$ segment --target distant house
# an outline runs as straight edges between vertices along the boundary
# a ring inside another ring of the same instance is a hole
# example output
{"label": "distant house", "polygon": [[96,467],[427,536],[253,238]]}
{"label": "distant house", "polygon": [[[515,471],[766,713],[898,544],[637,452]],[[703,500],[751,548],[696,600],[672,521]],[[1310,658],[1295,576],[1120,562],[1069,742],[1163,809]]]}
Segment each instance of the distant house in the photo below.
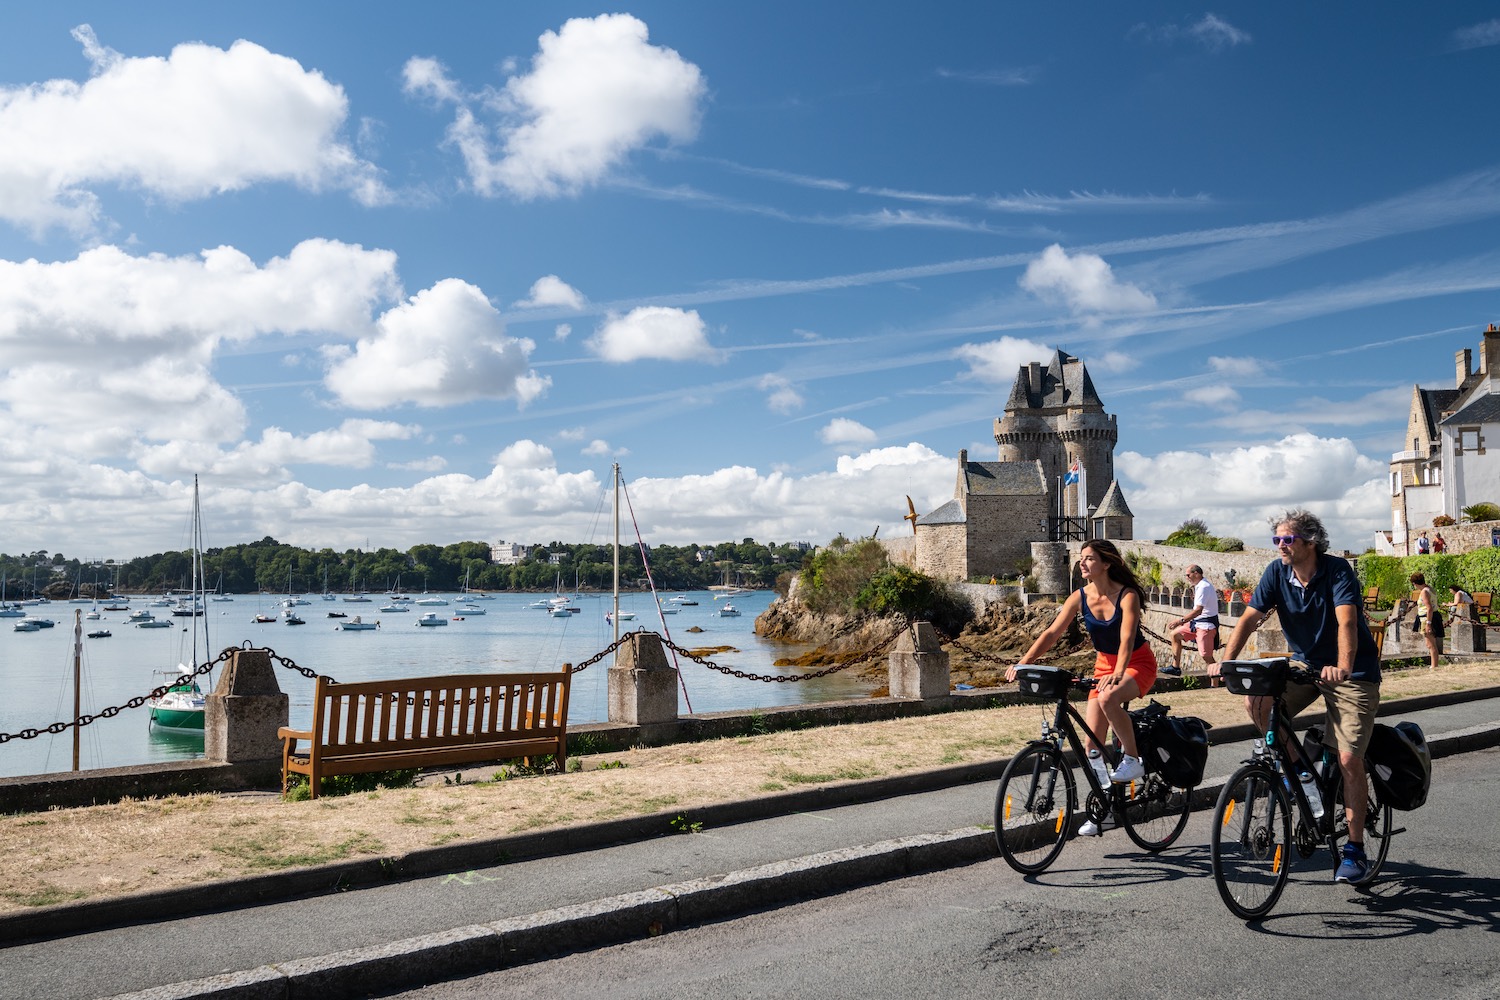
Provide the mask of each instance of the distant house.
{"label": "distant house", "polygon": [[504,565],[515,565],[525,561],[531,550],[530,546],[513,543],[508,543],[502,540],[491,546],[492,563]]}
{"label": "distant house", "polygon": [[1377,548],[1408,554],[1414,551],[1419,532],[1430,529],[1434,517],[1445,515],[1458,520],[1464,508],[1483,502],[1500,502],[1500,447],[1500,418],[1500,328],[1492,323],[1484,332],[1477,366],[1471,349],[1460,349],[1455,356],[1455,384],[1452,388],[1426,389],[1414,384],[1403,445],[1410,447],[1392,454],[1390,466],[1392,529],[1386,546],[1383,532],[1377,538]]}
{"label": "distant house", "polygon": [[970,461],[966,450],[959,453],[954,499],[915,519],[915,568],[940,578],[961,581],[1013,575],[1031,556],[1030,543],[1082,536],[1131,539],[1134,520],[1113,473],[1113,452],[1118,436],[1116,417],[1107,413],[1082,361],[1059,349],[1045,368],[1038,362],[1021,367],[1004,409],[994,425],[998,462]]}

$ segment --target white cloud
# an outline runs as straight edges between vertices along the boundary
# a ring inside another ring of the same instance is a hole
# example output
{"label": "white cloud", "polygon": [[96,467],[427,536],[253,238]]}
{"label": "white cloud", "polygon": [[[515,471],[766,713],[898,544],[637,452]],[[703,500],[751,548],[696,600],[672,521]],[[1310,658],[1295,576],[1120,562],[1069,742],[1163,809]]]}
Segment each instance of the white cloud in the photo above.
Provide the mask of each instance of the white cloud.
{"label": "white cloud", "polygon": [[572,325],[563,323],[557,325],[554,330],[554,339],[559,342],[563,342],[567,340],[572,332]]}
{"label": "white cloud", "polygon": [[1116,455],[1116,469],[1136,518],[1136,537],[1163,538],[1189,517],[1202,517],[1216,534],[1240,537],[1250,546],[1264,546],[1268,519],[1293,506],[1303,506],[1324,517],[1338,545],[1363,550],[1372,531],[1390,524],[1390,500],[1385,485],[1388,468],[1362,455],[1348,438],[1324,438],[1309,434],[1293,434],[1271,444],[1254,445],[1207,453],[1168,450],[1151,458],[1129,450]]}
{"label": "white cloud", "polygon": [[846,418],[835,418],[819,431],[819,439],[826,444],[869,444],[876,440],[877,436],[873,430],[853,420]]}
{"label": "white cloud", "polygon": [[768,374],[759,379],[757,386],[760,390],[767,393],[767,405],[774,413],[789,414],[801,409],[805,402],[803,397],[790,381],[780,375]]}
{"label": "white cloud", "polygon": [[1140,360],[1135,356],[1119,351],[1103,350],[1090,356],[1090,367],[1103,372],[1121,373],[1133,370],[1141,364]]}
{"label": "white cloud", "polygon": [[102,47],[86,24],[74,30],[94,68],[89,81],[54,80],[22,87],[0,88],[0,217],[38,233],[59,225],[81,235],[95,230],[102,217],[98,187],[135,188],[172,202],[185,202],[269,182],[291,183],[309,190],[344,189],[367,205],[389,200],[375,167],[357,156],[341,136],[349,112],[343,89],[293,60],[241,39],[226,50],[199,43],[178,44],[168,57],[127,57]]}
{"label": "white cloud", "polygon": [[1041,256],[1030,263],[1018,282],[1022,288],[1044,300],[1064,302],[1075,314],[1094,313],[1137,312],[1156,308],[1155,297],[1130,284],[1118,281],[1109,265],[1100,256],[1090,253],[1080,253],[1071,257],[1060,245],[1054,244],[1044,250]]}
{"label": "white cloud", "polygon": [[448,138],[462,152],[474,189],[487,196],[502,189],[524,199],[575,193],[603,179],[634,152],[659,139],[685,144],[696,137],[706,85],[699,69],[670,48],[649,45],[647,25],[629,14],[609,14],[590,19],[569,19],[559,31],[543,33],[529,74],[510,78],[501,92],[492,95],[484,111],[498,117],[495,137],[439,66],[429,59],[408,62],[405,85],[410,93],[459,104]]}
{"label": "white cloud", "polygon": [[1456,30],[1453,35],[1455,47],[1462,50],[1500,45],[1500,19],[1495,19]]}
{"label": "white cloud", "polygon": [[1213,13],[1206,13],[1197,21],[1186,26],[1175,22],[1157,25],[1137,24],[1127,33],[1132,37],[1139,37],[1156,43],[1171,44],[1184,40],[1195,43],[1212,52],[1218,52],[1225,48],[1251,43],[1253,39],[1251,35]]}
{"label": "white cloud", "polygon": [[419,433],[418,427],[383,421],[352,419],[343,421],[339,427],[297,436],[274,426],[263,430],[259,442],[244,441],[227,450],[188,435],[160,445],[142,446],[131,453],[139,468],[150,475],[189,476],[195,473],[246,483],[264,480],[288,481],[293,473],[289,467],[310,465],[366,469],[376,463],[376,441],[409,439]]}
{"label": "white cloud", "polygon": [[955,350],[955,355],[970,366],[967,377],[994,384],[1007,385],[1014,383],[1020,368],[1031,362],[1045,362],[1053,352],[1044,344],[1023,339],[1006,336],[994,341],[976,344],[963,344]]}
{"label": "white cloud", "polygon": [[1195,40],[1211,51],[1218,51],[1226,47],[1248,44],[1253,40],[1249,33],[1237,28],[1218,16],[1207,12],[1202,18],[1187,29],[1187,35]]}
{"label": "white cloud", "polygon": [[593,457],[613,457],[617,458],[624,457],[630,454],[629,449],[612,447],[608,442],[602,439],[594,439],[580,451],[582,455]]}
{"label": "white cloud", "polygon": [[1198,386],[1184,392],[1182,398],[1190,403],[1220,410],[1234,410],[1241,400],[1241,396],[1234,388],[1227,384],[1219,384]]}
{"label": "white cloud", "polygon": [[243,402],[216,382],[211,366],[224,344],[286,334],[356,337],[370,330],[372,311],[398,291],[394,254],[312,239],[259,267],[239,250],[222,246],[191,257],[132,256],[115,246],[96,247],[64,262],[0,262],[0,406],[25,425],[11,430],[31,447],[58,451],[84,459],[119,455],[154,442],[177,440],[205,445],[238,439],[247,423]]}
{"label": "white cloud", "polygon": [[587,301],[582,294],[555,275],[546,275],[534,282],[526,298],[515,303],[517,308],[532,308],[558,306],[576,310],[583,309]]}
{"label": "white cloud", "polygon": [[1259,359],[1248,357],[1209,356],[1208,361],[1209,368],[1218,373],[1233,378],[1249,378],[1263,376],[1267,369],[1267,364]]}
{"label": "white cloud", "polygon": [[496,467],[511,469],[546,469],[554,466],[555,462],[552,450],[531,440],[522,439],[506,447],[495,459]]}
{"label": "white cloud", "polygon": [[506,337],[501,317],[477,287],[457,279],[444,279],[379,317],[374,335],[361,338],[353,350],[344,347],[328,348],[327,387],[347,405],[370,409],[410,402],[424,406],[444,406],[482,399],[515,399],[523,407],[550,387],[550,380],[529,369],[529,356],[535,345],[530,339]]}
{"label": "white cloud", "polygon": [[610,314],[587,343],[590,350],[606,361],[620,363],[646,359],[678,361],[697,360],[720,362],[723,356],[708,343],[704,322],[696,311],[669,307],[638,307],[624,316]]}

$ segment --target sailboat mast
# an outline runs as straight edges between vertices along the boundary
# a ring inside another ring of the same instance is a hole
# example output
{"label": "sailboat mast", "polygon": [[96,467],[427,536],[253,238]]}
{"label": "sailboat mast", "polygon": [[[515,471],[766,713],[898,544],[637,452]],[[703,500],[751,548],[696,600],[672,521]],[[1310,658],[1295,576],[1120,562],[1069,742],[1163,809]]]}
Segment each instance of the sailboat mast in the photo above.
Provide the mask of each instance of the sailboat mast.
{"label": "sailboat mast", "polygon": [[193,627],[192,640],[191,666],[196,672],[198,651],[196,645],[199,617],[203,618],[203,633],[205,641],[205,662],[209,659],[208,652],[209,644],[206,605],[206,570],[203,564],[203,545],[198,478],[195,474],[192,515],[193,579],[191,606]]}
{"label": "sailboat mast", "polygon": [[76,724],[81,714],[81,697],[80,692],[82,636],[82,609],[75,609],[73,676],[74,688],[74,722],[72,740],[72,770],[76,772],[80,770],[80,727]]}
{"label": "sailboat mast", "polygon": [[613,642],[619,642],[619,560],[620,556],[619,513],[620,468],[618,463],[613,463],[613,511],[614,533],[613,574],[613,606],[611,618],[613,629]]}

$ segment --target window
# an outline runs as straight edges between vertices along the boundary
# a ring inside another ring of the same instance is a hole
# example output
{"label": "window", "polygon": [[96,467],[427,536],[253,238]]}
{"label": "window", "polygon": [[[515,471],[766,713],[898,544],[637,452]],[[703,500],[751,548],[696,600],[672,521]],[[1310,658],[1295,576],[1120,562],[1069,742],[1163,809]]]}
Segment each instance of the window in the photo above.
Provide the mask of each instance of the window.
{"label": "window", "polygon": [[1484,440],[1478,427],[1458,428],[1456,439],[1456,454],[1472,453],[1483,454],[1484,450],[1483,446]]}

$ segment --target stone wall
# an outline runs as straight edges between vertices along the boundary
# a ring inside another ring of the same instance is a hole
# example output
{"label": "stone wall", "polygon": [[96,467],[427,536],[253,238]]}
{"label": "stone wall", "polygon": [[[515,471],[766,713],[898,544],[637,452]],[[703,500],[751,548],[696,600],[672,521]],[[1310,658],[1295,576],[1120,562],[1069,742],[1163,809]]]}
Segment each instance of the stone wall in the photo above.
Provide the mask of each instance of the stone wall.
{"label": "stone wall", "polygon": [[990,577],[1014,577],[1019,563],[1031,558],[1030,543],[1047,537],[1048,498],[1044,495],[996,496],[972,495],[968,499],[968,551],[966,572],[956,579],[986,579]]}
{"label": "stone wall", "polygon": [[884,549],[891,562],[915,568],[917,556],[916,538],[911,533],[895,537],[878,539],[879,543]]}
{"label": "stone wall", "polygon": [[[1440,531],[1444,537],[1449,554],[1467,552],[1491,546],[1491,534],[1493,529],[1500,529],[1500,522],[1491,521],[1468,524],[1457,524],[1439,528],[1427,528],[1429,539]],[[1415,555],[1415,540],[1420,529],[1414,528],[1412,532],[1411,552]]]}
{"label": "stone wall", "polygon": [[915,569],[941,580],[960,581],[968,579],[966,556],[966,525],[962,523],[923,526],[916,550]]}
{"label": "stone wall", "polygon": [[[1271,549],[1248,548],[1240,552],[1216,552],[1162,545],[1147,541],[1115,541],[1122,552],[1133,552],[1159,560],[1162,568],[1161,578],[1164,585],[1185,583],[1187,566],[1194,564],[1201,566],[1209,583],[1220,591],[1229,587],[1225,579],[1225,571],[1233,567],[1236,574],[1234,588],[1239,589],[1253,589],[1267,565],[1278,557]],[[1081,543],[1070,543],[1070,556],[1076,564]]]}

